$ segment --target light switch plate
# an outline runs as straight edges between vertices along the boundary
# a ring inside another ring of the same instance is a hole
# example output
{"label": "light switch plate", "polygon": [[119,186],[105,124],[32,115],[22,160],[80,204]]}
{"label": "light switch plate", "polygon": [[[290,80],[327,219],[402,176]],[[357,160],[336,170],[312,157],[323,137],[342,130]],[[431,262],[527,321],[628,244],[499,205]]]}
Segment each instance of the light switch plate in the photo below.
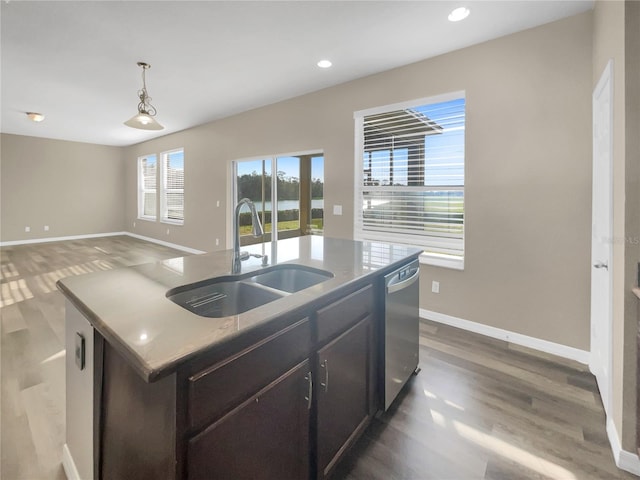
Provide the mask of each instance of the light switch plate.
{"label": "light switch plate", "polygon": [[333,214],[336,215],[342,215],[342,205],[334,205],[333,208]]}

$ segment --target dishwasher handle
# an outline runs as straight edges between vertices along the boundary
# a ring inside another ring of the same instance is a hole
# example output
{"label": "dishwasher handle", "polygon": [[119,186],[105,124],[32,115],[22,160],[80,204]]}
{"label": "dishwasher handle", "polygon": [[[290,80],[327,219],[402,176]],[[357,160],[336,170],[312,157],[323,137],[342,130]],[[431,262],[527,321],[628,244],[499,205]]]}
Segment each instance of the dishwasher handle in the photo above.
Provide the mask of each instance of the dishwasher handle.
{"label": "dishwasher handle", "polygon": [[398,283],[387,285],[387,293],[390,294],[398,291],[408,287],[417,281],[419,277],[419,270],[420,269],[416,268],[413,274],[408,278]]}

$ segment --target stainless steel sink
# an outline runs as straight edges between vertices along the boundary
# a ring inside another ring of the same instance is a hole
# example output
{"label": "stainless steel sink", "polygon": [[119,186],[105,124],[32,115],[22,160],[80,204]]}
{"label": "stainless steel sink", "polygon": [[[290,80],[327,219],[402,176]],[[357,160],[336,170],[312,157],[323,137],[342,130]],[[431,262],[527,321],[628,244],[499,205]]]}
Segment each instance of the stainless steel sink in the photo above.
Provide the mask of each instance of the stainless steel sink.
{"label": "stainless steel sink", "polygon": [[181,288],[175,289],[168,292],[167,297],[176,304],[200,316],[219,318],[239,314],[281,298],[284,295],[241,281],[219,281],[173,293],[172,292]]}
{"label": "stainless steel sink", "polygon": [[272,288],[290,293],[294,293],[312,286],[327,280],[334,276],[330,272],[297,265],[283,265],[276,267],[270,271],[262,273],[251,278],[252,282]]}
{"label": "stainless steel sink", "polygon": [[192,284],[182,286],[169,290],[166,295],[169,300],[199,316],[212,317],[216,318],[240,314],[281,298],[286,295],[297,292],[332,278],[333,274],[326,271],[295,264],[284,264],[274,266],[265,270],[249,272],[242,275],[232,275],[220,277],[216,277]]}

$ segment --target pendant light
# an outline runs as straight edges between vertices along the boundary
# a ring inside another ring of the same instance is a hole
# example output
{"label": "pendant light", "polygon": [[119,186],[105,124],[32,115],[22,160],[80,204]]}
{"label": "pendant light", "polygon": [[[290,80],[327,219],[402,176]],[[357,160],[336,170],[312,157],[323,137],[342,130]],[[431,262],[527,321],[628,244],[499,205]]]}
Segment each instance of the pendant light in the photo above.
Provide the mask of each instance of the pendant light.
{"label": "pendant light", "polygon": [[151,97],[147,94],[145,73],[150,67],[150,65],[144,62],[137,62],[137,65],[142,68],[142,77],[143,85],[142,89],[138,91],[138,96],[140,100],[138,107],[138,113],[129,120],[123,123],[129,127],[146,130],[161,130],[165,128],[153,118],[157,112],[154,106],[150,103]]}

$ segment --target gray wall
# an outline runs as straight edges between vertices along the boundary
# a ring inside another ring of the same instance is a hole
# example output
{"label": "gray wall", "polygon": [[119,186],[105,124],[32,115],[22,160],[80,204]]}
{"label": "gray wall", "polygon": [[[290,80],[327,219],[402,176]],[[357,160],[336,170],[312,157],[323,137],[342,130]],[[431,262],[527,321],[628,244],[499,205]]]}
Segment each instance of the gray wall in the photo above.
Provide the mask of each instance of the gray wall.
{"label": "gray wall", "polygon": [[[458,90],[466,90],[467,112],[466,151],[466,256],[464,272],[427,266],[422,271],[421,308],[586,350],[589,346],[589,264],[590,260],[592,15],[588,13],[334,87],[127,148],[126,152],[127,230],[203,250],[214,250],[214,238],[226,238],[226,202],[229,185],[228,166],[233,159],[270,154],[322,149],[325,153],[326,236],[351,237],[353,233],[354,131],[353,111]],[[168,226],[136,220],[136,156],[184,146],[186,171],[185,226],[179,227]],[[433,279],[440,281],[441,294],[430,294],[430,284]],[[342,204],[344,216],[331,215],[331,205]]]}
{"label": "gray wall", "polygon": [[[125,204],[124,187],[124,168],[122,148],[6,134],[2,134],[0,141],[1,168],[0,229],[2,242],[122,231]],[[31,233],[25,233],[25,226],[31,226]],[[44,231],[45,224],[49,226],[49,231]]]}

